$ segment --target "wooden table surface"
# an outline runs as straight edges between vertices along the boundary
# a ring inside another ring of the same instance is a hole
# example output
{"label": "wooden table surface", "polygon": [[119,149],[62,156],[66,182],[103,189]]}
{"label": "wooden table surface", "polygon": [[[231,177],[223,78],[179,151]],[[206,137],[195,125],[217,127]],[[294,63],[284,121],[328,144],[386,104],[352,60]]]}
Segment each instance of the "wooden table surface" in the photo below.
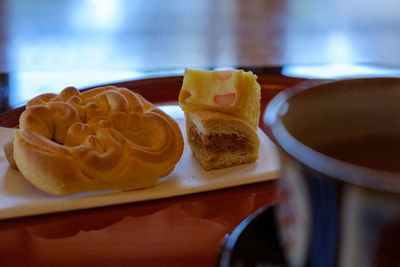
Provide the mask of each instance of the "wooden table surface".
{"label": "wooden table surface", "polygon": [[189,67],[240,66],[278,66],[290,64],[359,63],[372,63],[399,66],[400,20],[398,13],[400,2],[396,0],[386,0],[378,2],[373,0],[310,0],[306,1],[292,0],[218,0],[196,0],[192,1],[176,0],[165,1],[161,0],[146,1],[142,0],[81,0],[47,1],[11,0],[0,0],[0,72],[21,71],[86,71],[103,70],[136,71],[169,69]]}
{"label": "wooden table surface", "polygon": [[[400,15],[400,2],[396,0],[375,1],[315,0],[304,1],[292,0],[219,0],[170,1],[154,0],[76,0],[54,1],[0,0],[0,114],[0,126],[15,126],[21,109],[9,111],[20,107],[37,94],[48,92],[59,92],[66,86],[85,88],[100,84],[111,83],[137,90],[156,103],[175,100],[183,68],[212,68],[241,67],[256,72],[263,89],[263,108],[277,92],[301,81],[288,76],[321,78],[371,74],[398,75],[396,71],[388,73],[386,68],[400,68]],[[275,182],[257,184],[176,198],[59,214],[9,220],[0,222],[0,266],[213,266],[217,263],[220,250],[227,235],[244,219],[259,208],[275,201]],[[175,76],[156,80],[166,91],[162,94],[153,94],[154,80],[139,80],[162,75]]]}
{"label": "wooden table surface", "polygon": [[185,67],[196,68],[235,67],[270,67],[293,66],[297,68],[286,68],[285,75],[296,75],[333,76],[358,73],[368,74],[374,71],[357,64],[391,67],[400,67],[400,17],[398,13],[400,2],[396,0],[375,1],[371,0],[309,0],[305,1],[293,0],[191,0],[151,0],[80,0],[46,1],[14,0],[0,0],[0,99],[10,95],[10,102],[0,102],[0,111],[23,105],[26,101],[39,93],[51,91],[58,92],[67,86],[85,87],[96,84],[118,80],[130,80],[150,73],[181,72]]}

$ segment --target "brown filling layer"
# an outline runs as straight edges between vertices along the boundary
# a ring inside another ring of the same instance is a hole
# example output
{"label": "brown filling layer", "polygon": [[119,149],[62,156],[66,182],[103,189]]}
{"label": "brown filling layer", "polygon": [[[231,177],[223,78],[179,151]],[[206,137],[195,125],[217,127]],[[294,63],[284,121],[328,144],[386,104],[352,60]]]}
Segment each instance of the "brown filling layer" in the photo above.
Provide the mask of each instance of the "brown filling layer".
{"label": "brown filling layer", "polygon": [[239,151],[244,153],[251,152],[252,148],[250,141],[247,137],[241,136],[234,134],[221,134],[203,135],[199,135],[197,131],[195,126],[190,128],[191,136],[191,143],[196,146],[200,148],[208,150],[210,152],[216,153],[233,152],[239,152]]}

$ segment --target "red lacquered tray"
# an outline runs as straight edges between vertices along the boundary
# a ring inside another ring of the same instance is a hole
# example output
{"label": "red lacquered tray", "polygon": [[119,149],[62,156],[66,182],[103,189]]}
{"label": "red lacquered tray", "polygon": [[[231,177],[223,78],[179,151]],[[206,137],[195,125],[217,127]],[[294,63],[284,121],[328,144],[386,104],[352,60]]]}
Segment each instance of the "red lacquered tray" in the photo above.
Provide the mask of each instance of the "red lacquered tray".
{"label": "red lacquered tray", "polygon": [[[275,181],[269,181],[255,184],[173,198],[78,211],[45,215],[0,221],[0,266],[143,266],[215,266],[219,256],[220,249],[225,237],[244,219],[258,209],[275,201]],[[160,105],[167,103],[176,104],[183,77],[165,77],[116,83],[112,85],[125,87],[139,93],[150,101]],[[285,77],[280,75],[257,73],[259,82],[262,88],[262,114],[269,100],[281,90],[296,84],[304,80]],[[23,107],[12,111],[0,117],[0,126],[15,127]]]}

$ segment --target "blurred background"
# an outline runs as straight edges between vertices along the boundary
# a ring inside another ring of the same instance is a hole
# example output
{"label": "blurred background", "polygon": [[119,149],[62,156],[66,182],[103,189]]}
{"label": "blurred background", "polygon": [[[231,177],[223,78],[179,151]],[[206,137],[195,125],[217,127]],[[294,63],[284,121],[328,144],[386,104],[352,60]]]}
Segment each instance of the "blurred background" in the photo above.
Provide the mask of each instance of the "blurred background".
{"label": "blurred background", "polygon": [[148,75],[165,75],[180,74],[184,68],[277,67],[285,66],[285,75],[318,77],[378,73],[387,76],[388,72],[400,66],[400,15],[400,1],[396,0],[250,0],[55,0],[0,0],[0,82],[2,98],[8,93],[11,103],[1,102],[2,108],[19,106],[38,93],[53,91],[57,92],[69,85],[81,87],[113,81],[134,79]]}

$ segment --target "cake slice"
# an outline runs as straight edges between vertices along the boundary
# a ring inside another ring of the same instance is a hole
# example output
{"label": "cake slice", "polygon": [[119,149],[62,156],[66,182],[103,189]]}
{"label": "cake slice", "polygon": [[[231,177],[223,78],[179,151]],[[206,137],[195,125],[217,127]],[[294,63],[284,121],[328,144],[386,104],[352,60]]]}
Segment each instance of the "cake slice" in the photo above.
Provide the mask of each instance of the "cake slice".
{"label": "cake slice", "polygon": [[192,150],[194,156],[205,170],[209,170],[230,167],[246,163],[254,162],[258,159],[259,149],[259,139],[255,129],[250,124],[245,121],[219,112],[209,111],[195,111],[186,113],[186,122],[187,138]]}
{"label": "cake slice", "polygon": [[257,81],[257,76],[250,72],[246,72],[242,70],[211,71],[205,70],[201,70],[185,69],[183,85],[179,97],[179,103],[185,113],[198,110],[205,110],[221,112],[243,120],[250,124],[255,130],[258,126],[260,113],[260,87]]}

